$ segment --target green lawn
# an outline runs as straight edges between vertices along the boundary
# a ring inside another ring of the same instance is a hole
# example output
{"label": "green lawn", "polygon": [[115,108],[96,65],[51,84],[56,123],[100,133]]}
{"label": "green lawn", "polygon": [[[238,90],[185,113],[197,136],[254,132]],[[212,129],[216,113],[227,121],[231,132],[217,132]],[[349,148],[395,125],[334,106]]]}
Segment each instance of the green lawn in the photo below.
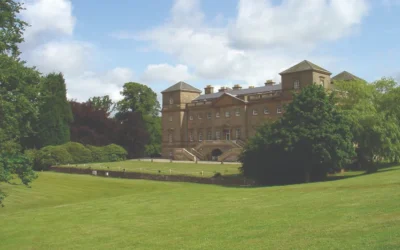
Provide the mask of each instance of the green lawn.
{"label": "green lawn", "polygon": [[239,170],[240,164],[209,164],[179,163],[139,161],[135,160],[130,160],[126,161],[118,162],[100,163],[96,163],[84,164],[65,166],[63,167],[71,167],[86,168],[91,167],[92,169],[101,170],[110,169],[108,170],[122,171],[124,168],[127,171],[135,172],[152,173],[158,173],[172,175],[186,175],[202,177],[209,177],[213,176],[216,172],[220,172],[223,175],[232,175],[239,174]]}
{"label": "green lawn", "polygon": [[330,182],[297,185],[255,188],[232,188],[200,184],[118,179],[47,172],[41,173],[30,189],[20,185],[0,185],[9,195],[5,201],[5,207],[0,210],[0,249],[262,249],[400,249],[400,167],[386,169],[373,175],[363,175]]}

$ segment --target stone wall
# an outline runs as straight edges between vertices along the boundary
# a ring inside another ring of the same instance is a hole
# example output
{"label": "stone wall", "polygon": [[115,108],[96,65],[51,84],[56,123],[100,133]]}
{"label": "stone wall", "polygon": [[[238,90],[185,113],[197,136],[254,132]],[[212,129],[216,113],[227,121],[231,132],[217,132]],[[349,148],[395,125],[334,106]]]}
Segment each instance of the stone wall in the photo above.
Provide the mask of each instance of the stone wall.
{"label": "stone wall", "polygon": [[257,184],[253,181],[242,177],[233,176],[235,177],[224,177],[212,178],[198,177],[182,175],[171,175],[153,174],[133,172],[110,171],[104,170],[82,169],[70,167],[54,167],[50,167],[50,171],[64,173],[93,175],[93,171],[96,171],[96,176],[107,177],[121,178],[132,179],[141,179],[157,181],[185,182],[197,183],[202,184],[210,184],[228,186],[254,186]]}

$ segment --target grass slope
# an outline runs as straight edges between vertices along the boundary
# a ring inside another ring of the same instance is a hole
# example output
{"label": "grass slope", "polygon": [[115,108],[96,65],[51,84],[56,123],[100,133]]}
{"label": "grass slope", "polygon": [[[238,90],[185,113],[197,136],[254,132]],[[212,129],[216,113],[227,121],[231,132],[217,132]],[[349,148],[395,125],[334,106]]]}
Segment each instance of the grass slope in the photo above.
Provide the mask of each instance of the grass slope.
{"label": "grass slope", "polygon": [[234,188],[186,183],[160,182],[116,179],[45,172],[28,188],[18,185],[0,185],[9,195],[5,201],[6,208],[0,209],[0,249],[400,249],[400,166],[371,175],[359,176],[336,181],[299,185],[258,188]]}
{"label": "grass slope", "polygon": [[240,164],[208,164],[180,163],[158,162],[128,160],[126,161],[117,162],[101,163],[79,164],[78,165],[62,166],[63,167],[69,167],[86,168],[91,167],[92,169],[103,170],[107,169],[117,171],[122,171],[124,168],[127,171],[135,172],[150,173],[154,174],[157,173],[172,175],[186,175],[202,177],[212,177],[217,171],[223,175],[234,175],[239,174],[239,170]]}

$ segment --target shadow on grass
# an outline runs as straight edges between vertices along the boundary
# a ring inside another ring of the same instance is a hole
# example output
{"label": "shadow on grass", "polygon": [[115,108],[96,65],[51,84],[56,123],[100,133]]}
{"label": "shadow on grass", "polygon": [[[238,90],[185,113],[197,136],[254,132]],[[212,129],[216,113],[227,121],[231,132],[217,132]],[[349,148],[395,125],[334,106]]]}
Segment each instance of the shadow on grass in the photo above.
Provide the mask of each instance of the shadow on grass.
{"label": "shadow on grass", "polygon": [[[373,173],[368,173],[364,170],[352,171],[348,171],[343,174],[330,175],[324,180],[317,180],[309,182],[310,183],[318,183],[334,181],[342,180],[369,175],[373,175],[387,172],[392,171],[396,171],[400,170],[399,164],[384,164],[378,166],[378,171]],[[261,188],[266,187],[287,186],[301,184],[307,184],[303,182],[298,183],[279,184],[257,185],[250,186],[246,185],[238,186],[220,185],[218,186],[222,186],[232,188]],[[227,178],[240,178],[244,179],[242,175],[237,175],[225,176],[225,175],[222,177]]]}

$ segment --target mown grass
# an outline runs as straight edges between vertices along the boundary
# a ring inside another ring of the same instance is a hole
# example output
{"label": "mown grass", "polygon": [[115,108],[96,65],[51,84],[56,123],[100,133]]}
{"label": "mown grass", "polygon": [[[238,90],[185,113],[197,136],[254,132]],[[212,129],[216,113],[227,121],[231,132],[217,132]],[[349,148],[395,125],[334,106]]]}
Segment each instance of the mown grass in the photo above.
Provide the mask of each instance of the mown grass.
{"label": "mown grass", "polygon": [[400,249],[400,166],[383,170],[375,174],[358,176],[335,181],[297,185],[256,188],[230,188],[218,186],[183,183],[117,179],[46,172],[40,174],[30,189],[20,185],[0,185],[9,195],[5,201],[5,207],[0,210],[0,249]]}
{"label": "mown grass", "polygon": [[91,168],[95,170],[107,170],[122,171],[124,170],[130,172],[137,172],[157,174],[176,175],[185,175],[203,177],[210,177],[218,172],[224,175],[235,175],[239,174],[239,170],[240,164],[206,164],[184,163],[178,163],[141,161],[133,160],[129,160],[125,161],[118,162],[100,163],[92,163],[88,164],[68,165],[61,167]]}

